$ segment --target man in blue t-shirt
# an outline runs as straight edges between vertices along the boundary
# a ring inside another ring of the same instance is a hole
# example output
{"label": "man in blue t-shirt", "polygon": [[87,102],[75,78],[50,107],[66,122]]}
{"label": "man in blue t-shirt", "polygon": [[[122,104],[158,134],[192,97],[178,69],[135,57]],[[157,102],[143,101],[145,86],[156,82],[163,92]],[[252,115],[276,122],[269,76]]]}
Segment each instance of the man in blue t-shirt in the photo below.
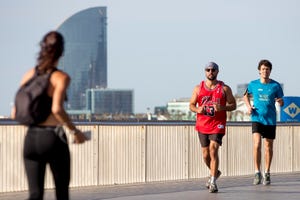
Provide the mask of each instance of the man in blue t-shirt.
{"label": "man in blue t-shirt", "polygon": [[[246,104],[248,112],[251,116],[252,125],[253,141],[254,142],[253,149],[255,169],[255,176],[253,184],[255,185],[260,184],[262,179],[261,169],[261,146],[262,138],[264,138],[265,156],[265,172],[263,182],[264,185],[268,185],[271,183],[270,176],[270,168],[273,155],[273,141],[276,135],[276,110],[275,105],[276,101],[282,107],[284,103],[282,98],[283,96],[283,91],[281,85],[277,82],[269,78],[272,70],[272,65],[270,61],[266,60],[261,60],[258,65],[260,79],[254,80],[250,82],[244,95],[244,100]],[[251,105],[250,97],[253,99],[253,104]]]}

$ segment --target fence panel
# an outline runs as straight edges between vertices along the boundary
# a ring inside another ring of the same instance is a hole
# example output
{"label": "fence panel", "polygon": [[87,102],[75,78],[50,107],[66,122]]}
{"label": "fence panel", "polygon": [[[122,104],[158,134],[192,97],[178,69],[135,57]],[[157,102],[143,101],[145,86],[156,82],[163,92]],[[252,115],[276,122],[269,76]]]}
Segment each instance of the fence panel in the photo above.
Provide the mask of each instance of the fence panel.
{"label": "fence panel", "polygon": [[[91,140],[83,144],[79,145],[72,143],[72,136],[68,135],[71,157],[71,180],[70,187],[93,186],[102,185],[123,184],[186,179],[207,177],[209,173],[203,161],[201,149],[197,133],[194,129],[194,123],[158,123],[104,124],[89,123],[77,125],[82,131],[91,131]],[[8,192],[28,190],[22,155],[23,143],[26,130],[24,126],[2,124],[0,128],[0,192]],[[252,136],[250,123],[228,125],[226,135],[223,140],[223,144],[220,148],[220,169],[224,176],[231,176],[248,175],[254,173],[252,150]],[[271,171],[277,173],[300,171],[300,125],[283,123],[277,126],[277,137],[274,143],[274,156]],[[48,167],[46,173],[45,188],[54,188],[52,176]]]}

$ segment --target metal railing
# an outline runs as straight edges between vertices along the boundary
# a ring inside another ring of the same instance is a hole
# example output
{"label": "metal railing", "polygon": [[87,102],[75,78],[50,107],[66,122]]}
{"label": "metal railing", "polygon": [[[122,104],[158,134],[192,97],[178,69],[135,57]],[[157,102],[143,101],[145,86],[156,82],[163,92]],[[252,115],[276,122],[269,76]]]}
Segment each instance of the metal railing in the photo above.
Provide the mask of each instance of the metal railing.
{"label": "metal railing", "polygon": [[[194,122],[175,122],[105,122],[77,123],[78,127],[83,130],[92,132],[91,140],[81,145],[72,144],[70,136],[68,136],[71,154],[71,180],[70,187],[95,186],[119,184],[140,183],[158,181],[178,180],[200,178],[208,176],[208,171],[202,160],[201,149],[198,139],[197,133],[194,129]],[[7,192],[28,190],[27,181],[24,169],[22,153],[24,139],[26,128],[12,122],[0,124],[0,192]],[[248,175],[254,173],[252,154],[252,136],[250,123],[228,123],[226,135],[223,139],[223,144],[220,149],[220,169],[223,176],[231,176]],[[300,171],[300,125],[296,123],[279,123],[277,127],[277,137],[274,144],[274,155],[271,169],[271,173],[291,172]],[[54,187],[52,176],[48,167],[47,169],[45,187],[50,188]]]}

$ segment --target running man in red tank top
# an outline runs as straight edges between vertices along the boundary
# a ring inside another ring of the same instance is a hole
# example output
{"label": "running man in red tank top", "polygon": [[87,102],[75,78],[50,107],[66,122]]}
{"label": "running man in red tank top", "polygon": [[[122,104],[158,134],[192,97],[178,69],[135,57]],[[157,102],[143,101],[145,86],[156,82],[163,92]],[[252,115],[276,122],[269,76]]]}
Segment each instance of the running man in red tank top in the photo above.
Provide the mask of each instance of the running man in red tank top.
{"label": "running man in red tank top", "polygon": [[222,144],[222,139],[225,134],[226,122],[226,112],[231,111],[236,109],[236,101],[233,95],[230,87],[225,84],[221,81],[217,80],[217,76],[219,72],[219,68],[217,64],[213,62],[209,62],[205,67],[205,71],[206,79],[194,88],[192,96],[190,100],[190,111],[197,113],[197,118],[195,128],[198,132],[200,142],[202,149],[203,158],[205,163],[210,171],[210,176],[206,186],[209,190],[209,192],[214,193],[219,191],[216,184],[216,180],[222,173],[218,170],[219,164],[219,157],[218,152],[219,148]]}

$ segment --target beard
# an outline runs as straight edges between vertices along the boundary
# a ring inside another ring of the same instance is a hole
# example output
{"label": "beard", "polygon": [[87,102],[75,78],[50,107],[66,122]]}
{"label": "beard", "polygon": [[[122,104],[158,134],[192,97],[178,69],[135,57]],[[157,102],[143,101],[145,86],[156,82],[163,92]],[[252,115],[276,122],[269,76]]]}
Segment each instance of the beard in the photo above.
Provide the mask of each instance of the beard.
{"label": "beard", "polygon": [[215,79],[218,77],[214,76],[209,77],[208,75],[207,79],[211,81],[217,80]]}

